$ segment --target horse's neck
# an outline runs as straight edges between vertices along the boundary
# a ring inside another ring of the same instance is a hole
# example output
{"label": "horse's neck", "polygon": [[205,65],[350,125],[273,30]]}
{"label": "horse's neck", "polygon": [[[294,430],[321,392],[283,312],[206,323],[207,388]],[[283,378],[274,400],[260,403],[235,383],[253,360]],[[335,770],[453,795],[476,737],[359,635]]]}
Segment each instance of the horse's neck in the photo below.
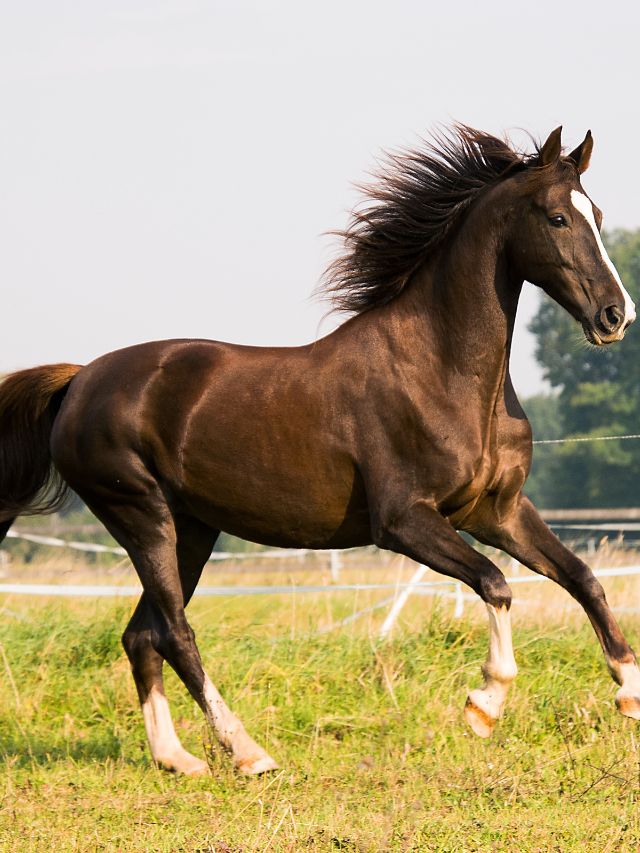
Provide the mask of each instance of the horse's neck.
{"label": "horse's neck", "polygon": [[422,359],[427,351],[438,356],[442,371],[469,378],[482,394],[489,394],[505,381],[518,301],[522,283],[510,276],[504,245],[496,235],[501,231],[491,217],[477,227],[479,217],[461,230],[436,257],[426,263],[415,275],[405,292],[387,306],[400,346],[404,345],[406,358]]}

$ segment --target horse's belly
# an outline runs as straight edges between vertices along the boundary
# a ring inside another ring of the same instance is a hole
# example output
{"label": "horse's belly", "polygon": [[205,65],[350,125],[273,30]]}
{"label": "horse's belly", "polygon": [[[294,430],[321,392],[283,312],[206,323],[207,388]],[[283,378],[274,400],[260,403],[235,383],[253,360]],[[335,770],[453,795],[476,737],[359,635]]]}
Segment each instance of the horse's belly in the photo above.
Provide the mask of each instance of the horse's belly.
{"label": "horse's belly", "polygon": [[301,476],[301,472],[290,470],[257,471],[238,463],[230,472],[224,465],[201,466],[196,477],[187,478],[181,490],[181,498],[195,514],[208,524],[238,537],[273,546],[286,547],[337,548],[371,543],[369,514],[362,488],[354,471],[337,476],[327,476],[317,470],[313,476]]}

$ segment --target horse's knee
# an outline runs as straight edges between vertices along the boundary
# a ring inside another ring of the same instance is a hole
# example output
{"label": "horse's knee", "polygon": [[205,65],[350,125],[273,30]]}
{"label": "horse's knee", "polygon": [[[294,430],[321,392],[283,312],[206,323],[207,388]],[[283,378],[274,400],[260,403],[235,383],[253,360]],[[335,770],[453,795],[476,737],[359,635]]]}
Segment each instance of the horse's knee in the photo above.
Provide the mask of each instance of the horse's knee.
{"label": "horse's knee", "polygon": [[125,630],[121,638],[121,642],[129,660],[133,663],[135,659],[139,657],[140,650],[142,645],[141,641],[140,632],[135,630],[134,630],[129,626]]}
{"label": "horse's knee", "polygon": [[152,639],[154,620],[147,602],[142,599],[123,633],[121,641],[128,658],[133,665],[135,661],[145,658],[153,648],[153,639]]}
{"label": "horse's knee", "polygon": [[571,576],[570,581],[567,585],[567,589],[573,597],[584,605],[592,603],[601,604],[606,601],[604,589],[599,580],[595,577],[586,565],[584,569],[578,574]]}
{"label": "horse's knee", "polygon": [[491,605],[498,609],[503,608],[510,609],[512,601],[512,593],[504,577],[496,570],[483,575],[479,584],[479,594],[486,603]]}
{"label": "horse's knee", "polygon": [[197,647],[195,641],[195,633],[189,624],[186,621],[181,624],[166,624],[154,637],[154,645],[157,651],[167,660],[171,662],[177,658],[182,659],[190,659],[193,655],[198,656]]}
{"label": "horse's knee", "polygon": [[601,602],[606,600],[605,592],[603,587],[599,580],[589,572],[589,576],[584,583],[583,587],[588,598],[594,601]]}
{"label": "horse's knee", "polygon": [[150,668],[157,666],[156,662],[158,655],[151,638],[151,632],[149,629],[141,630],[134,630],[128,627],[123,634],[121,640],[123,646],[130,663],[134,676],[138,674],[144,676],[149,673]]}

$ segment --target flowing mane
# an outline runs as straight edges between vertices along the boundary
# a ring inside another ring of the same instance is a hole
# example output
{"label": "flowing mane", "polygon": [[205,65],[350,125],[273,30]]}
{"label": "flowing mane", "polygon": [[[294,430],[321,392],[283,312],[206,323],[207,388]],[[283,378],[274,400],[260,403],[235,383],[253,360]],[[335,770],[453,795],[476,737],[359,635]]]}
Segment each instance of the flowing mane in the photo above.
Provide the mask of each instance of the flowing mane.
{"label": "flowing mane", "polygon": [[343,231],[332,232],[343,239],[346,251],[328,266],[321,285],[321,292],[330,299],[337,310],[360,313],[388,302],[401,293],[414,271],[443,241],[457,220],[485,187],[538,163],[539,149],[529,155],[514,150],[503,140],[464,125],[455,124],[452,128],[435,134],[421,148],[388,155],[382,169],[374,175],[376,183],[359,187],[364,193],[363,206],[354,211],[348,227]]}

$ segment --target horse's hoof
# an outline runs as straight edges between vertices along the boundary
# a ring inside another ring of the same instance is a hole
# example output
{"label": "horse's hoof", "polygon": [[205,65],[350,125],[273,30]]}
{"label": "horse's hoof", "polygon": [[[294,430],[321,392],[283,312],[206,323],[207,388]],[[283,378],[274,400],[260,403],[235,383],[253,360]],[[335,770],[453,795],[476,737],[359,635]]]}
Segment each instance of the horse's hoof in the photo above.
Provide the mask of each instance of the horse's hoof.
{"label": "horse's hoof", "polygon": [[198,759],[197,759],[179,770],[178,772],[189,777],[194,778],[201,777],[209,774],[210,771],[207,763]]}
{"label": "horse's hoof", "polygon": [[633,694],[623,692],[623,687],[616,693],[616,705],[620,713],[625,716],[638,720],[640,720],[640,697]]}
{"label": "horse's hoof", "polygon": [[185,750],[181,754],[165,759],[156,759],[156,764],[163,769],[174,773],[194,778],[209,774],[209,767],[206,762],[192,755]]}
{"label": "horse's hoof", "polygon": [[279,769],[278,765],[275,760],[265,753],[264,755],[237,762],[236,766],[239,772],[245,775],[257,775]]}
{"label": "horse's hoof", "polygon": [[469,695],[464,710],[464,716],[467,723],[476,735],[483,738],[490,738],[498,718],[491,715],[487,709],[482,707],[486,702],[486,698],[480,690],[474,690]]}

